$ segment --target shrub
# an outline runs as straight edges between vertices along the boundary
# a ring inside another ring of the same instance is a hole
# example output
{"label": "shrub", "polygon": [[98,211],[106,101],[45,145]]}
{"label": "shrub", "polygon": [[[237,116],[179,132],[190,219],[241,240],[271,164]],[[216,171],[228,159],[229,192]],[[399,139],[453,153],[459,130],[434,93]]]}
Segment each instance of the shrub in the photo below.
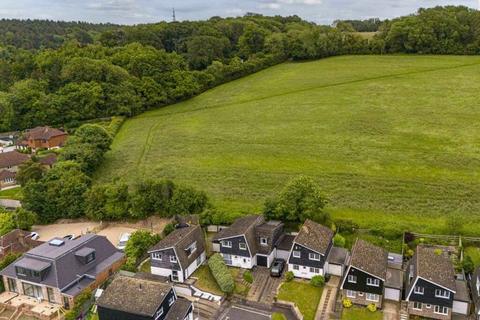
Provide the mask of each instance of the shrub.
{"label": "shrub", "polygon": [[475,267],[473,262],[470,256],[465,256],[464,260],[462,262],[462,267],[467,274],[471,273],[474,271],[474,267]]}
{"label": "shrub", "polygon": [[315,286],[316,287],[323,287],[325,283],[325,278],[323,276],[319,275],[312,277],[310,281],[311,285]]}
{"label": "shrub", "polygon": [[243,275],[243,279],[247,282],[251,284],[251,282],[252,284],[254,279],[252,274],[251,271],[247,270],[248,271],[245,271]]}
{"label": "shrub", "polygon": [[294,278],[294,273],[291,271],[289,271],[285,273],[285,280],[288,282],[292,281]]}
{"label": "shrub", "polygon": [[233,277],[225,263],[222,256],[216,252],[208,261],[208,265],[212,274],[220,288],[223,292],[228,293],[232,293],[235,287],[234,281]]}
{"label": "shrub", "polygon": [[368,305],[367,308],[370,312],[376,312],[377,310],[377,306],[373,303],[372,303]]}
{"label": "shrub", "polygon": [[81,314],[84,309],[84,305],[90,300],[91,300],[92,296],[91,290],[87,289],[85,291],[78,295],[75,299],[75,303],[72,309],[65,314],[65,320],[74,320],[78,318]]}
{"label": "shrub", "polygon": [[346,308],[351,308],[353,304],[351,300],[347,298],[344,298],[342,301],[343,307]]}
{"label": "shrub", "polygon": [[355,232],[355,230],[359,228],[359,225],[352,221],[353,220],[345,219],[337,219],[336,221],[335,219],[335,224],[339,233],[342,233],[351,234]]}
{"label": "shrub", "polygon": [[346,241],[344,237],[338,233],[334,236],[333,242],[336,247],[341,247],[341,248],[345,247],[345,243]]}
{"label": "shrub", "polygon": [[163,232],[164,236],[167,236],[168,235],[175,230],[175,225],[174,227],[173,223],[167,223],[169,224],[165,225]]}

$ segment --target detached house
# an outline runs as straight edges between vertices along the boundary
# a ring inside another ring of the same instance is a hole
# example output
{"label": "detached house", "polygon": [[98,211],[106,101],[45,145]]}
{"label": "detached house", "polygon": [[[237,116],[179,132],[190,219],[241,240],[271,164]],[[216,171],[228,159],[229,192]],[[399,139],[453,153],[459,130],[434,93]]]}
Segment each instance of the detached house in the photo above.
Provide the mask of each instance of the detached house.
{"label": "detached house", "polygon": [[100,285],[122,265],[125,260],[124,254],[118,250],[103,236],[88,234],[72,240],[68,240],[56,238],[40,245],[30,250],[21,257],[0,272],[3,277],[4,284],[7,291],[36,298],[60,305],[67,309],[71,307],[76,296],[88,288],[93,289]]}
{"label": "detached house", "polygon": [[381,309],[384,293],[385,282],[387,276],[388,256],[388,252],[382,248],[378,247],[358,238],[352,249],[350,260],[341,285],[343,296],[349,299],[355,304],[365,305],[374,304]]}
{"label": "detached house", "polygon": [[43,243],[42,241],[34,240],[29,237],[30,232],[18,229],[14,229],[4,235],[0,237],[0,260],[10,253],[23,253]]}
{"label": "detached house", "polygon": [[457,290],[453,264],[447,253],[443,251],[440,247],[419,245],[414,255],[410,261],[407,270],[405,299],[408,303],[408,310],[409,314],[434,319],[451,319],[455,295]]}
{"label": "detached house", "polygon": [[226,264],[230,266],[245,268],[250,269],[257,265],[260,266],[269,267],[276,256],[277,246],[283,235],[283,223],[276,221],[270,221],[266,222],[263,216],[259,215],[249,215],[238,219],[229,227],[220,231],[213,239],[214,244],[218,244],[218,250],[223,257]]}
{"label": "detached house", "polygon": [[0,153],[0,189],[7,186],[16,185],[16,174],[19,170],[19,166],[30,159],[29,155],[21,153],[17,151],[6,152]]}
{"label": "detached house", "polygon": [[151,273],[157,275],[167,277],[176,282],[183,282],[204,262],[206,258],[204,234],[200,226],[194,225],[179,228],[175,230],[150,249],[149,253],[151,260]]}
{"label": "detached house", "polygon": [[167,283],[125,276],[119,276],[114,279],[97,301],[99,320],[193,320],[193,306],[190,301],[182,297],[178,297],[172,285]]}
{"label": "detached house", "polygon": [[293,272],[296,277],[310,279],[314,276],[319,275],[324,276],[328,268],[327,257],[328,257],[333,245],[333,236],[334,234],[332,230],[311,220],[306,220],[294,240],[288,260],[288,270]]}
{"label": "detached house", "polygon": [[30,148],[34,151],[38,149],[51,149],[58,148],[62,147],[65,143],[67,139],[68,135],[67,133],[58,129],[45,126],[47,127],[38,127],[28,130],[24,133],[22,141],[20,141],[19,146],[26,148]]}

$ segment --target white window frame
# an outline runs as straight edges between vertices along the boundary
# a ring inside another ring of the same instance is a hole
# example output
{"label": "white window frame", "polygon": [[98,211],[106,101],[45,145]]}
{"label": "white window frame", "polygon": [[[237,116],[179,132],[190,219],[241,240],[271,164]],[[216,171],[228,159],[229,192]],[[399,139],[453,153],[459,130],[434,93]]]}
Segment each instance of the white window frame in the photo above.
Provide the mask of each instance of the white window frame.
{"label": "white window frame", "polygon": [[261,237],[260,240],[260,244],[263,246],[267,246],[268,244],[268,238],[264,237]]}
{"label": "white window frame", "polygon": [[315,267],[310,267],[310,272],[313,273],[318,274],[320,273],[320,269]]}
{"label": "white window frame", "polygon": [[227,240],[223,240],[221,241],[222,247],[228,248],[232,248],[232,241]]}
{"label": "white window frame", "polygon": [[170,306],[174,304],[175,302],[175,297],[172,295],[169,299],[168,303],[169,305]]}
{"label": "white window frame", "polygon": [[292,253],[293,257],[296,258],[300,258],[301,256],[301,252],[299,251],[294,250]]}
{"label": "white window frame", "polygon": [[192,250],[190,251],[190,255],[189,256],[194,253],[197,249],[197,245],[196,241],[192,243],[187,249],[188,249]]}
{"label": "white window frame", "polygon": [[[320,254],[316,253],[309,253],[309,260],[320,261],[321,259]],[[318,259],[315,257],[318,256]]]}
{"label": "white window frame", "polygon": [[293,264],[292,268],[294,269],[292,270],[299,270],[299,268],[300,270],[299,265]]}
{"label": "white window frame", "polygon": [[436,289],[435,290],[435,297],[439,298],[448,299],[450,298],[450,292],[448,290]]}
{"label": "white window frame", "polygon": [[155,320],[161,319],[160,318],[163,314],[164,313],[163,308],[162,306],[157,312],[155,315]]}
{"label": "white window frame", "polygon": [[240,242],[239,245],[239,249],[242,250],[247,250],[247,246],[246,243],[242,242]]}
{"label": "white window frame", "polygon": [[355,283],[356,285],[357,281],[357,277],[354,275],[348,275],[348,277],[347,281],[350,283]]}
{"label": "white window frame", "polygon": [[177,263],[177,259],[175,255],[171,255],[173,256],[170,256],[170,262],[173,263]]}
{"label": "white window frame", "polygon": [[[413,302],[413,309],[416,310],[421,311],[423,308],[422,309],[423,305],[421,302],[415,302],[417,301]],[[418,309],[417,304],[419,304],[419,308]]]}
{"label": "white window frame", "polygon": [[448,307],[436,305],[434,307],[434,313],[442,315],[447,315],[449,314],[448,309]]}
{"label": "white window frame", "polygon": [[370,286],[379,287],[380,285],[380,280],[376,278],[369,278],[371,277],[367,278],[367,285]]}
{"label": "white window frame", "polygon": [[356,298],[356,291],[350,290],[346,290],[346,296],[349,298]]}
{"label": "white window frame", "polygon": [[415,286],[414,289],[414,293],[420,295],[424,295],[424,287],[419,286]]}
{"label": "white window frame", "polygon": [[160,260],[161,262],[162,258],[162,253],[158,252],[153,252],[152,255],[152,259],[155,260]]}
{"label": "white window frame", "polygon": [[431,304],[426,304],[426,308],[429,309],[431,308]]}
{"label": "white window frame", "polygon": [[378,302],[379,300],[379,295],[370,293],[366,293],[366,299],[367,301]]}

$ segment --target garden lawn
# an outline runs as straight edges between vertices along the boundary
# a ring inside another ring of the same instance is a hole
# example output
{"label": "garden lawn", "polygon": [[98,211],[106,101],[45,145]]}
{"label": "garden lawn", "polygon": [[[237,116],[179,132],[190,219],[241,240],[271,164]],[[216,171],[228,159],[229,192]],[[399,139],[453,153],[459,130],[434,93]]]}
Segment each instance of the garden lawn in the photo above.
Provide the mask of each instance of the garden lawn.
{"label": "garden lawn", "polygon": [[8,189],[0,191],[0,199],[6,199],[21,200],[22,198],[22,189],[21,187],[17,187],[17,188]]}
{"label": "garden lawn", "polygon": [[467,234],[480,236],[480,149],[478,143],[480,132],[479,118],[480,56],[460,56],[370,55],[366,56],[343,56],[302,63],[285,63],[215,88],[187,101],[148,112],[126,121],[116,136],[103,164],[95,175],[95,183],[110,181],[119,178],[131,184],[150,178],[166,178],[204,190],[219,209],[229,212],[251,213],[261,211],[265,199],[277,193],[290,178],[303,174],[310,176],[320,184],[329,201],[328,210],[334,218],[352,219],[362,227],[391,228],[397,230],[408,229],[419,232],[446,232],[446,215],[454,211],[470,221],[464,228]]}
{"label": "garden lawn", "polygon": [[211,273],[209,268],[208,265],[202,265],[193,273],[192,277],[195,277],[199,279],[195,282],[194,286],[201,290],[202,290],[218,295],[223,295],[223,293],[220,289],[215,279]]}
{"label": "garden lawn", "polygon": [[383,313],[380,311],[373,312],[369,311],[366,307],[363,308],[354,306],[350,308],[345,308],[343,309],[342,320],[382,320],[383,318]]}
{"label": "garden lawn", "polygon": [[284,282],[281,286],[280,290],[278,294],[278,299],[293,302],[296,304],[300,311],[303,315],[305,320],[314,320],[318,304],[320,300],[323,288],[314,287],[307,282],[294,281]]}

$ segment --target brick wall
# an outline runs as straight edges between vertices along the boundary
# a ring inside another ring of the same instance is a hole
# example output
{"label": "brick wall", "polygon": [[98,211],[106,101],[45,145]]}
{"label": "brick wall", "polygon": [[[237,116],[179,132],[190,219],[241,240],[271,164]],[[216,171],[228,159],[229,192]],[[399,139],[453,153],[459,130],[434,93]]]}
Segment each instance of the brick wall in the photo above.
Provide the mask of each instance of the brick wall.
{"label": "brick wall", "polygon": [[366,293],[364,293],[356,291],[355,294],[355,298],[347,297],[347,290],[342,290],[343,299],[344,298],[346,298],[351,300],[353,304],[362,305],[366,306],[373,303],[378,307],[376,308],[382,308],[383,295],[379,295],[378,302],[370,301],[366,299]]}
{"label": "brick wall", "polygon": [[430,305],[430,309],[426,307],[426,304],[422,304],[422,310],[419,310],[413,309],[414,302],[409,301],[408,306],[408,310],[410,315],[414,315],[431,318],[434,319],[445,320],[449,320],[452,318],[451,315],[451,310],[449,307],[448,311],[448,315],[444,315],[438,314],[434,312],[434,305]]}

